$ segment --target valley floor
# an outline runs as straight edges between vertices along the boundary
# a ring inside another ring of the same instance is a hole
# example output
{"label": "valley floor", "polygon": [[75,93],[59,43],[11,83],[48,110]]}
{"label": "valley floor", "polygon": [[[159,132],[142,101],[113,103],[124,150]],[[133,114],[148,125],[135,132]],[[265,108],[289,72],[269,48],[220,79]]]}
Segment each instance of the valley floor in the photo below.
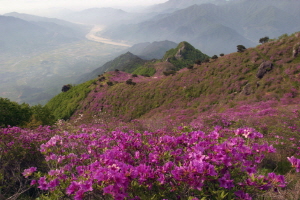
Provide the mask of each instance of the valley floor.
{"label": "valley floor", "polygon": [[92,41],[99,42],[107,44],[115,45],[120,46],[131,47],[131,46],[123,42],[116,42],[109,39],[100,37],[96,35],[96,33],[102,31],[104,28],[104,26],[95,25],[91,30],[86,36],[87,39]]}

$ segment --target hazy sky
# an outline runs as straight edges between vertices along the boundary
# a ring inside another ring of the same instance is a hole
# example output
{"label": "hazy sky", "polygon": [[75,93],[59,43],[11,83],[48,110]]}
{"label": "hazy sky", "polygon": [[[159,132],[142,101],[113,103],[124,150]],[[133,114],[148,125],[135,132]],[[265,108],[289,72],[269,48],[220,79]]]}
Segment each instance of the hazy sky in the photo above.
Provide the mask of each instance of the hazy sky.
{"label": "hazy sky", "polygon": [[39,12],[44,9],[49,8],[61,8],[76,9],[76,10],[80,9],[84,9],[92,7],[110,7],[133,6],[142,6],[160,3],[166,2],[168,0],[0,0],[0,14],[4,14],[4,13],[16,11],[17,12],[29,12],[34,13],[35,11]]}

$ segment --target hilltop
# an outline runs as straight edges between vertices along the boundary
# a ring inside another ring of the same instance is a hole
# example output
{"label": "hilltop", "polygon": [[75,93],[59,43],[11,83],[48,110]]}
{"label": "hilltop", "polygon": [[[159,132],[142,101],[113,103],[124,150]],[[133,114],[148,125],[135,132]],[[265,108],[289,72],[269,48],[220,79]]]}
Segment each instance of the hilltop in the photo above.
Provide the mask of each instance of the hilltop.
{"label": "hilltop", "polygon": [[[209,57],[200,51],[196,49],[190,44],[186,42],[182,42],[176,46],[176,44],[168,41],[162,41],[160,42],[146,43],[138,44],[130,48],[129,48],[127,52],[106,63],[102,66],[92,71],[91,73],[85,74],[80,77],[78,82],[81,83],[95,78],[99,75],[109,71],[119,70],[130,73],[139,75],[150,76],[154,75],[158,70],[162,70],[161,66],[157,68],[154,64],[158,62],[162,59],[163,61],[167,60],[172,64],[168,67],[163,69],[164,71],[173,70],[178,70],[185,67],[188,64],[192,64],[196,60],[204,60]],[[170,49],[166,52],[167,47],[174,47],[175,44],[175,48]],[[128,51],[136,52],[139,56],[135,55]],[[141,58],[153,58],[149,61]],[[151,57],[155,55],[157,59]],[[149,53],[147,56],[147,52]]]}

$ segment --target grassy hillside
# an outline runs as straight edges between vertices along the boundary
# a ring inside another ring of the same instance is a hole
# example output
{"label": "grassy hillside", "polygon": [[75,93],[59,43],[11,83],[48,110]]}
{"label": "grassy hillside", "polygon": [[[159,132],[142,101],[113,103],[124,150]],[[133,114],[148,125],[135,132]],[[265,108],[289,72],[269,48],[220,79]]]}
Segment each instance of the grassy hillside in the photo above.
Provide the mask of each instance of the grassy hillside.
{"label": "grassy hillside", "polygon": [[91,87],[90,89],[91,84],[96,83],[94,82],[96,81],[93,80],[86,82],[76,86],[72,87],[69,91],[61,93],[54,98],[49,101],[46,106],[49,109],[53,111],[53,115],[54,115],[56,119],[67,119],[71,117],[77,109],[81,109],[81,105],[80,102],[84,100],[89,92],[91,91]]}
{"label": "grassy hillside", "polygon": [[[127,121],[143,117],[149,119],[153,119],[160,115],[166,115],[189,109],[189,121],[203,112],[211,110],[219,109],[223,110],[237,106],[241,102],[255,103],[256,102],[273,100],[279,102],[285,99],[294,99],[298,97],[299,83],[298,79],[300,58],[292,56],[293,48],[300,40],[299,34],[288,37],[282,36],[281,39],[272,41],[259,46],[255,48],[248,49],[242,53],[232,53],[206,63],[200,65],[194,64],[194,69],[182,69],[173,76],[149,77],[133,77],[129,74],[124,73],[110,72],[104,74],[105,79],[101,78],[88,87],[90,91],[85,99],[80,100],[76,107],[82,108],[76,110],[76,114],[82,113],[87,116],[91,116],[99,114],[100,108],[111,116]],[[262,78],[258,78],[259,66],[266,61],[272,63],[273,67],[267,70],[266,74]],[[71,99],[65,100],[65,104],[60,104],[56,96],[51,102],[57,101],[57,105],[51,107],[57,113],[65,107]],[[169,51],[165,56],[174,55],[175,49]],[[59,97],[63,99],[67,98],[67,93],[62,93]],[[125,82],[130,79],[137,84],[132,85]],[[89,83],[85,83],[87,88]],[[109,82],[113,84],[106,84]]]}

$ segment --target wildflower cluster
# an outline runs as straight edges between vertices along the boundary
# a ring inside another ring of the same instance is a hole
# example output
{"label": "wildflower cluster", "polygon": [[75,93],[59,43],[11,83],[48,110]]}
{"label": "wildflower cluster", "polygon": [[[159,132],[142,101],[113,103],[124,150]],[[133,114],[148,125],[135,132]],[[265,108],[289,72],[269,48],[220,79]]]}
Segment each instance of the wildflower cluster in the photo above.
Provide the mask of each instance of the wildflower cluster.
{"label": "wildflower cluster", "polygon": [[[0,186],[1,194],[7,199],[16,199],[30,188],[27,178],[31,176],[37,169],[37,168],[41,171],[46,171],[44,163],[44,157],[39,151],[39,146],[43,143],[47,142],[52,136],[56,134],[56,130],[52,130],[47,126],[43,127],[40,127],[34,130],[24,129],[16,127],[0,128]],[[25,169],[31,166],[35,166],[28,169]]]}
{"label": "wildflower cluster", "polygon": [[[181,127],[174,132],[158,131],[141,133],[132,131],[124,132],[119,130],[108,133],[102,129],[82,126],[75,134],[65,131],[53,137],[47,142],[41,145],[40,150],[45,156],[50,171],[32,182],[42,190],[47,190],[57,196],[68,196],[77,200],[88,198],[100,199],[106,197],[110,197],[114,199],[196,199],[205,197],[209,199],[217,197],[224,198],[251,199],[252,195],[276,187],[285,187],[285,182],[283,176],[272,173],[260,175],[257,169],[265,154],[275,152],[273,147],[258,141],[263,135],[249,128],[245,128],[234,131],[218,128],[209,133],[198,131],[193,131]],[[24,171],[25,176],[31,174],[36,168],[31,168]]]}

